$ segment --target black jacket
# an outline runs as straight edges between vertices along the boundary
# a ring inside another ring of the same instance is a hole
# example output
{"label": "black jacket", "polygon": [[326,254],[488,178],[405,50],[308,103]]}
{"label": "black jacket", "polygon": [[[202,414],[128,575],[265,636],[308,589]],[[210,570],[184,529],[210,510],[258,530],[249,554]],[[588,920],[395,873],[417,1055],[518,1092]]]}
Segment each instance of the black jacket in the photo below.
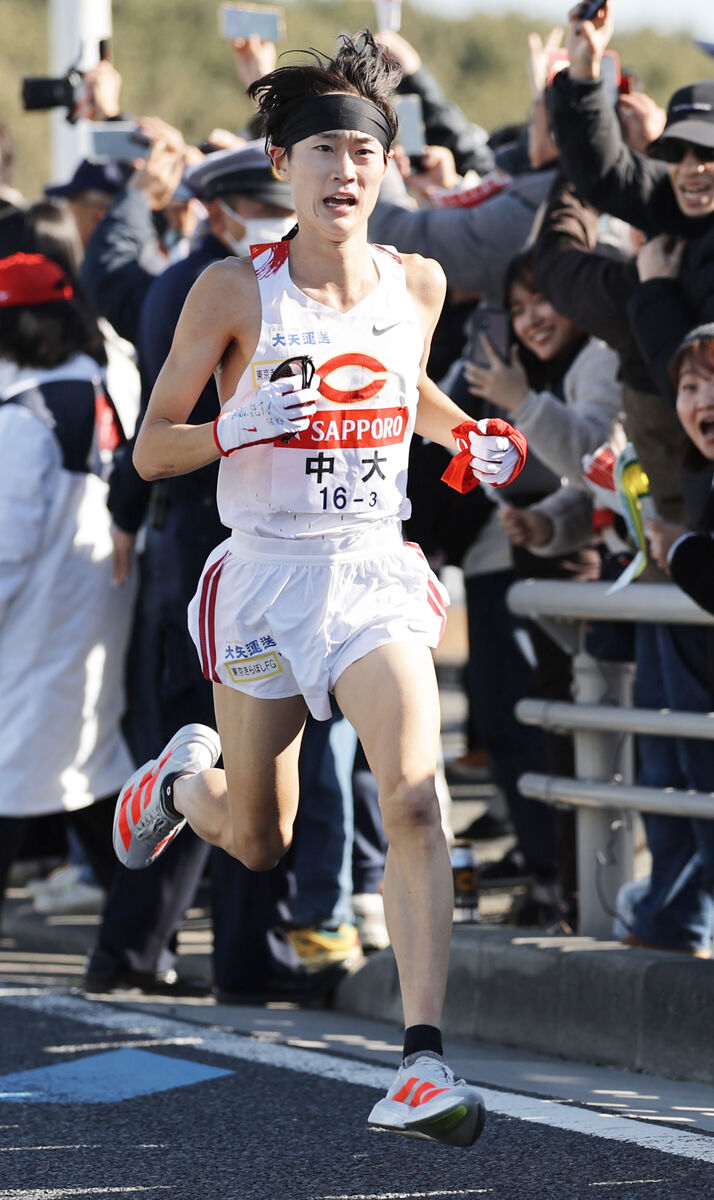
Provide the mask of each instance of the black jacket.
{"label": "black jacket", "polygon": [[568,70],[557,74],[548,92],[549,109],[564,171],[582,197],[599,211],[621,217],[651,238],[663,233],[688,240],[677,280],[657,279],[642,283],[637,281],[626,304],[630,325],[649,372],[661,395],[674,399],[666,370],[674,351],[690,328],[714,319],[714,214],[696,219],[684,216],[677,203],[666,165],[630,150],[624,142],[617,117],[600,82],[572,81]]}
{"label": "black jacket", "polygon": [[144,195],[136,189],[126,188],[118,196],[94,231],[86,247],[82,268],[82,282],[96,312],[107,319],[118,333],[132,343],[136,344],[140,310],[147,293],[155,278],[166,269],[166,259],[160,252],[151,211]]}
{"label": "black jacket", "polygon": [[[154,385],[170,349],[180,312],[192,285],[207,266],[226,257],[229,252],[222,242],[209,234],[196,250],[149,282],[137,326],[136,336],[142,385],[142,417]],[[171,524],[180,511],[190,533],[183,534],[187,540],[197,542],[204,557],[227,533],[218,520],[215,497],[218,464],[212,464],[197,471],[163,480],[154,487],[164,510],[172,511]],[[117,463],[110,484],[110,509],[117,526],[129,532],[136,532],[145,517],[152,485],[148,484],[139,477],[131,461],[132,443]],[[215,383],[212,377],[201,394],[188,422],[198,424],[214,420],[220,409]]]}
{"label": "black jacket", "polygon": [[454,156],[457,171],[462,175],[471,168],[484,175],[495,167],[495,157],[488,144],[486,132],[471,123],[459,107],[447,99],[437,81],[423,65],[413,74],[403,77],[397,91],[404,94],[417,94],[421,99],[427,145],[442,145],[450,149]]}
{"label": "black jacket", "polygon": [[557,309],[589,334],[606,342],[619,356],[621,365],[619,378],[638,390],[651,391],[652,382],[629,326],[628,303],[639,282],[635,262],[597,252],[598,212],[579,198],[573,185],[561,174],[555,180],[533,248],[535,277],[539,288]]}
{"label": "black jacket", "polygon": [[701,607],[714,615],[714,493],[710,493],[703,517],[700,532],[691,535],[680,542],[670,559],[670,571],[672,579],[684,591]]}

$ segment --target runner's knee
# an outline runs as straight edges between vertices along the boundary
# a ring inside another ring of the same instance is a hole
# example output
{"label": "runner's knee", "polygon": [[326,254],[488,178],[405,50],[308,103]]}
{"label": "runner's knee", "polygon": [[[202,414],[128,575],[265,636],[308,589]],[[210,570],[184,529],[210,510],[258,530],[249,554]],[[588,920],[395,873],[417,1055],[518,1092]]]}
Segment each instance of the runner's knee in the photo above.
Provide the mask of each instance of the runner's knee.
{"label": "runner's knee", "polygon": [[236,830],[232,831],[229,846],[225,847],[230,855],[236,858],[249,870],[259,872],[271,870],[277,865],[290,846],[291,836],[283,833],[277,828],[268,832],[259,834]]}
{"label": "runner's knee", "polygon": [[439,806],[433,778],[428,777],[417,783],[410,783],[403,779],[386,794],[381,801],[384,829],[388,840],[393,843],[395,839],[406,834],[429,831],[440,826],[441,820]]}

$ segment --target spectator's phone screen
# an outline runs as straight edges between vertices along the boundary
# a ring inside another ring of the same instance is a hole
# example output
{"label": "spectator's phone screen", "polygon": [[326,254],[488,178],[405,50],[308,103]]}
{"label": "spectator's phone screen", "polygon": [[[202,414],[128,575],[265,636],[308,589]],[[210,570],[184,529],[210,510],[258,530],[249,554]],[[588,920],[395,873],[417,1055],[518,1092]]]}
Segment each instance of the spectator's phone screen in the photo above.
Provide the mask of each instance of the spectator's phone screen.
{"label": "spectator's phone screen", "polygon": [[613,51],[606,51],[601,62],[601,75],[604,88],[608,94],[612,107],[616,106],[619,100],[621,77],[621,68],[619,55]]}
{"label": "spectator's phone screen", "polygon": [[474,364],[488,370],[491,365],[482,344],[480,335],[484,335],[498,355],[504,362],[508,361],[511,339],[510,315],[507,309],[492,305],[482,305],[477,308],[472,319],[469,346],[469,355]]}
{"label": "spectator's phone screen", "polygon": [[426,138],[421,99],[417,94],[407,94],[393,97],[392,102],[397,112],[399,124],[398,139],[414,168],[418,170],[418,165],[416,160],[420,160],[425,146]]}
{"label": "spectator's phone screen", "polygon": [[138,126],[131,122],[112,121],[89,123],[89,138],[90,146],[89,153],[91,157],[120,162],[130,163],[139,158],[145,158],[150,142],[142,133]]}
{"label": "spectator's phone screen", "polygon": [[247,38],[255,34],[264,41],[277,42],[285,38],[285,25],[284,8],[259,5],[237,5],[223,4],[219,10],[219,28],[222,37],[230,41],[240,38]]}

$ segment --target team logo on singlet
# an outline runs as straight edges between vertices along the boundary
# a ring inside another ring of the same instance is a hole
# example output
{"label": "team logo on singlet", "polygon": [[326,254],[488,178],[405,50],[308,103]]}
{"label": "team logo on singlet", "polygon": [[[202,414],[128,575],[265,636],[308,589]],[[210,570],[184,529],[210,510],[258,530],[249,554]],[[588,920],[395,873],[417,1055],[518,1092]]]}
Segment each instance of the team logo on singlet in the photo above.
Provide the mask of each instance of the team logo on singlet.
{"label": "team logo on singlet", "polygon": [[371,399],[383,389],[389,377],[389,370],[375,357],[359,352],[347,352],[335,356],[315,368],[321,380],[319,388],[320,394],[327,400],[337,404],[353,404]]}

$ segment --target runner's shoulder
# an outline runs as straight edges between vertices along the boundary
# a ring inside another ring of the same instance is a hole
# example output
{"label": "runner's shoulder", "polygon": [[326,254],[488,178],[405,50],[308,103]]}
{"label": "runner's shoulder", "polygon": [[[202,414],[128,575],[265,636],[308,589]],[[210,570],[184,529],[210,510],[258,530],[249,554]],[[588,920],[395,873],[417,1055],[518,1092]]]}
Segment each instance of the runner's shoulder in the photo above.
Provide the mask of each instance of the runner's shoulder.
{"label": "runner's shoulder", "polygon": [[224,313],[231,313],[233,320],[237,314],[248,314],[257,302],[259,306],[259,293],[254,269],[251,260],[231,256],[209,265],[200,275],[191,289],[190,299],[193,310],[209,316],[214,316]]}
{"label": "runner's shoulder", "polygon": [[257,290],[255,271],[251,259],[230,256],[211,264],[202,272],[197,281],[201,286],[201,290],[206,291],[215,288],[220,292],[227,290],[232,296],[236,293],[246,294]]}
{"label": "runner's shoulder", "polygon": [[414,300],[427,308],[441,308],[446,294],[446,279],[443,269],[436,260],[415,253],[401,255],[405,271],[407,287]]}

